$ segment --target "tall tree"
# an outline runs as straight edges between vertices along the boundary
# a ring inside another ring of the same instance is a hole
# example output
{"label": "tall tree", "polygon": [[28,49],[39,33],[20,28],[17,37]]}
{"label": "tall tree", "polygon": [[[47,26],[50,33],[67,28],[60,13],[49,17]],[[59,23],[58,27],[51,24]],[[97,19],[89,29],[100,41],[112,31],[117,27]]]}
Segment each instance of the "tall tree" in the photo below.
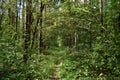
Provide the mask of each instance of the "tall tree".
{"label": "tall tree", "polygon": [[15,1],[11,0],[9,0],[9,10],[8,8],[9,14],[8,12],[9,19],[9,23],[11,26],[15,26]]}
{"label": "tall tree", "polygon": [[43,13],[45,5],[41,0],[40,7],[40,32],[39,37],[40,35],[39,40],[39,46],[40,54],[42,52],[43,48],[43,30],[42,32],[43,26]]}
{"label": "tall tree", "polygon": [[[31,49],[34,48],[35,45],[37,45],[35,44],[35,40],[37,39],[38,36],[38,25],[39,25],[39,20],[40,20],[40,14],[39,14],[40,12],[39,12],[39,1],[38,0],[35,0],[34,4],[35,3],[35,14],[36,14],[36,17],[34,17],[34,22],[36,23],[34,24],[34,29],[32,34],[32,43],[31,43]],[[37,47],[38,47],[38,46]],[[35,48],[36,48],[36,47]]]}
{"label": "tall tree", "polygon": [[100,22],[103,26],[103,1],[101,0],[99,0],[99,4],[100,14]]}
{"label": "tall tree", "polygon": [[5,9],[4,11],[3,7],[4,9],[3,4],[5,4],[5,2],[6,1],[2,0],[0,2],[1,3],[0,6],[0,31],[2,28],[1,24],[2,26],[2,21],[5,13]]}
{"label": "tall tree", "polygon": [[26,0],[26,21],[25,34],[25,38],[24,45],[25,53],[23,57],[25,63],[28,59],[29,55],[30,50],[29,52],[30,47],[31,37],[31,30],[32,16],[32,0]]}

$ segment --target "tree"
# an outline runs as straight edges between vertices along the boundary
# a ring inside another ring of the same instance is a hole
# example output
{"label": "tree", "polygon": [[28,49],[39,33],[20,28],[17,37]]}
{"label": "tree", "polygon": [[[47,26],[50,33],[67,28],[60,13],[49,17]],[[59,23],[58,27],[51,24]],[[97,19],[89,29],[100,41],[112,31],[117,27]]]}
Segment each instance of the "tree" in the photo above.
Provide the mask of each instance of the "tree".
{"label": "tree", "polygon": [[42,33],[43,25],[43,13],[45,5],[41,0],[41,2],[40,5],[41,3],[40,8],[40,32],[39,37],[40,35],[39,40],[39,48],[40,54],[42,52],[43,48],[43,31]]}
{"label": "tree", "polygon": [[25,34],[25,39],[24,46],[25,52],[24,57],[23,58],[25,63],[28,59],[29,55],[30,50],[29,52],[31,40],[31,30],[32,16],[32,1],[31,0],[27,0],[26,3],[26,21]]}
{"label": "tree", "polygon": [[101,0],[99,0],[100,10],[100,22],[103,26],[103,1]]}

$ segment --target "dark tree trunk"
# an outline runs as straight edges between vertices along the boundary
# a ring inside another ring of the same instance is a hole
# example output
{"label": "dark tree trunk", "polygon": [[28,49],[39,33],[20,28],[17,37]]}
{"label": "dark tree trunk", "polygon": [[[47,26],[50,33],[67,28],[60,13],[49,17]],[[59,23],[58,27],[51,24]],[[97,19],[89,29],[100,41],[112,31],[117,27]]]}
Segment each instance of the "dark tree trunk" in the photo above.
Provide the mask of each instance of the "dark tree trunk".
{"label": "dark tree trunk", "polygon": [[[38,35],[38,29],[37,28],[40,20],[40,16],[39,13],[40,15],[38,8],[39,10],[39,4],[38,0],[34,3],[36,4],[35,9],[36,7],[36,15],[37,15],[36,19],[37,17],[36,22],[34,27],[36,28],[34,28],[32,40],[31,47],[31,48],[35,47],[33,46],[36,45],[35,43],[35,39],[37,39]],[[34,20],[35,20],[35,19],[34,18]]]}
{"label": "dark tree trunk", "polygon": [[18,39],[18,17],[19,19],[18,14],[18,9],[17,4],[18,6],[17,1],[17,0],[16,1],[16,22],[15,20],[16,25],[15,23],[16,29],[16,34],[15,38]]}
{"label": "dark tree trunk", "polygon": [[25,38],[24,45],[25,53],[23,57],[25,63],[26,61],[27,63],[28,57],[29,59],[28,53],[29,55],[29,50],[31,38],[30,33],[31,35],[31,18],[32,14],[31,10],[32,6],[32,0],[26,0],[26,23],[25,34]]}
{"label": "dark tree trunk", "polygon": [[0,30],[2,30],[2,26],[1,25],[2,25],[2,21],[5,13],[3,9],[3,1],[0,2],[2,2],[0,8],[2,13],[0,14]]}
{"label": "dark tree trunk", "polygon": [[10,12],[8,12],[9,14],[8,13],[9,19],[9,24],[12,26],[14,26],[15,22],[15,14],[12,9],[13,8],[15,7],[13,4],[12,0],[9,0],[9,4],[10,4],[8,11]]}
{"label": "dark tree trunk", "polygon": [[[90,36],[90,52],[92,49],[92,32],[91,31],[89,32]],[[92,6],[91,8],[92,4],[92,0],[90,0],[89,3],[91,9],[90,9],[92,13]],[[90,31],[91,29],[91,25],[89,25]]]}
{"label": "dark tree trunk", "polygon": [[45,4],[44,5],[42,1],[41,3],[40,8],[40,32],[39,36],[40,34],[39,41],[39,52],[41,53],[43,49],[43,35],[42,31],[43,25],[43,12]]}

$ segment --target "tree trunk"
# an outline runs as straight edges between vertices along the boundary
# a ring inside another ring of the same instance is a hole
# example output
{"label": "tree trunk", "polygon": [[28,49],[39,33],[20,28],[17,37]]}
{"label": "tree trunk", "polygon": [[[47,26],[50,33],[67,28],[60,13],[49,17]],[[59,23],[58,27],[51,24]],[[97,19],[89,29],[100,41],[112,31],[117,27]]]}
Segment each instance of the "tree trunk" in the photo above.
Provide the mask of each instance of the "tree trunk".
{"label": "tree trunk", "polygon": [[9,0],[10,7],[9,7],[8,11],[9,15],[8,13],[9,18],[9,22],[10,26],[15,26],[15,14],[12,9],[15,8],[14,3],[12,0]]}
{"label": "tree trunk", "polygon": [[24,44],[25,40],[24,42],[25,37],[25,1],[23,0],[22,3],[23,8],[22,9],[22,37],[23,41],[24,41],[22,45],[23,49],[25,46]]}
{"label": "tree trunk", "polygon": [[31,33],[31,18],[32,14],[31,10],[32,6],[32,0],[26,0],[26,23],[25,34],[25,38],[24,45],[25,53],[23,57],[25,63],[26,61],[27,63],[27,61],[29,57],[28,55],[29,51],[30,43],[31,39],[30,41],[31,37],[30,35]]}
{"label": "tree trunk", "polygon": [[100,11],[100,22],[103,26],[103,2],[104,1],[100,0],[99,1],[100,7],[99,5]]}
{"label": "tree trunk", "polygon": [[43,50],[43,35],[42,31],[43,25],[43,12],[45,4],[44,5],[42,1],[41,3],[40,8],[40,32],[39,37],[40,35],[39,40],[39,52],[41,53]]}
{"label": "tree trunk", "polygon": [[1,27],[2,23],[2,22],[5,12],[3,8],[3,1],[1,1],[0,10],[1,8],[0,20],[0,30],[2,30],[2,25]]}
{"label": "tree trunk", "polygon": [[77,43],[78,39],[78,35],[76,31],[75,32],[75,36],[74,34],[75,37],[75,41],[74,39],[75,43],[75,48],[77,51],[78,47]]}
{"label": "tree trunk", "polygon": [[18,37],[18,9],[17,4],[18,6],[17,1],[17,0],[16,1],[16,19],[15,23],[17,24],[15,24],[16,28],[16,34],[15,38],[17,41]]}
{"label": "tree trunk", "polygon": [[37,19],[33,19],[36,21],[34,28],[35,26],[33,33],[32,41],[31,45],[31,49],[34,48],[35,44],[35,39],[37,39],[38,35],[38,27],[37,29],[40,18],[39,13],[39,4],[38,0],[36,0],[35,4],[36,12],[37,17],[34,17]]}
{"label": "tree trunk", "polygon": [[[92,37],[91,26],[93,25],[90,24],[89,26],[90,30],[89,35],[90,33],[90,52],[92,49]],[[90,8],[92,14],[92,0],[90,0],[89,3],[89,5],[91,9]]]}

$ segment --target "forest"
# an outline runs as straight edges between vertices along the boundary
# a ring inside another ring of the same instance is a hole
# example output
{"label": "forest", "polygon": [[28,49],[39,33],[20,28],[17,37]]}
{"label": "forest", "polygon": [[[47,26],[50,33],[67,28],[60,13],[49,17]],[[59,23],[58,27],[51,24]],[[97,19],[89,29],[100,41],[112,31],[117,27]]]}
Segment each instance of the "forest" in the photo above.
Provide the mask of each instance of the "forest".
{"label": "forest", "polygon": [[120,80],[120,0],[0,0],[0,80]]}

